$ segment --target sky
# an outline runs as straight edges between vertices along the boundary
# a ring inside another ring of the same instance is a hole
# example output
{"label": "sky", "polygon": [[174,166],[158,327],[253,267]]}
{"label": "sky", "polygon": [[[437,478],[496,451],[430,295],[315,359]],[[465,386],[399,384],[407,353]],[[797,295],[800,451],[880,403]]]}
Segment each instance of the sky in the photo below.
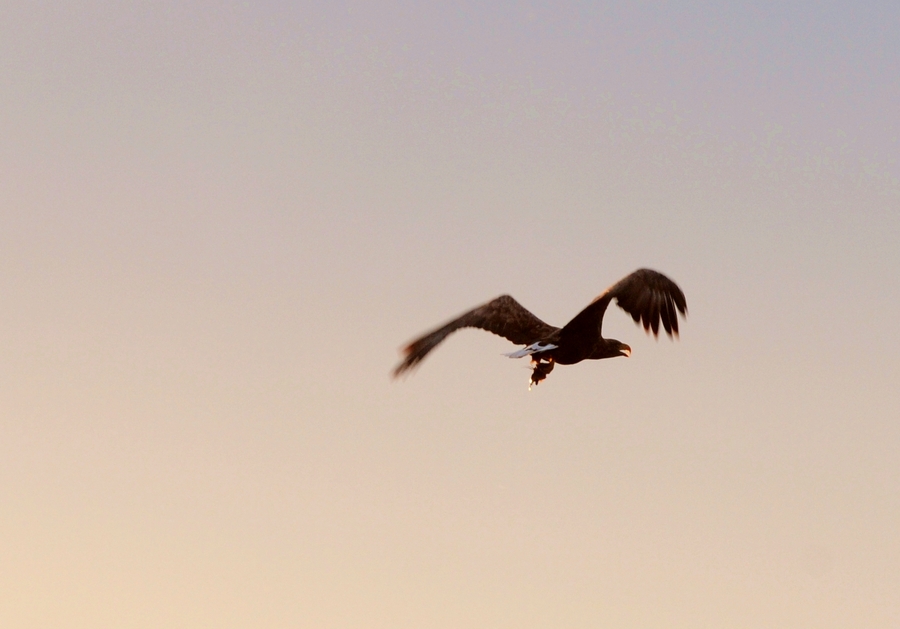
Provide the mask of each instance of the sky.
{"label": "sky", "polygon": [[[900,5],[894,2],[456,2],[12,2],[0,4],[0,615],[3,627],[620,628],[899,627],[900,592],[900,280]],[[401,345],[459,313],[506,292],[550,324],[562,325],[605,288],[640,266],[662,270],[683,288],[690,308],[677,342],[649,337],[615,306],[608,311],[603,332],[632,346],[632,357],[562,366],[530,392],[528,363],[501,356],[516,347],[483,331],[458,331],[403,380],[390,379]]]}

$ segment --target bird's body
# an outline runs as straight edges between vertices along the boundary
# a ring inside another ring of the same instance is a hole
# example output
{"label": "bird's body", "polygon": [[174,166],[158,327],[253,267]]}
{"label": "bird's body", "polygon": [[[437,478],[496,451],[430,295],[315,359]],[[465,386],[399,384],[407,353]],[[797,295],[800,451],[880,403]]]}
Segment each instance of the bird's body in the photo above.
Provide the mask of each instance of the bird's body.
{"label": "bird's body", "polygon": [[465,327],[474,327],[486,330],[526,347],[506,355],[515,358],[530,356],[534,367],[530,383],[536,384],[545,379],[555,364],[570,365],[586,360],[593,360],[630,355],[630,347],[616,340],[603,338],[601,332],[602,320],[609,303],[613,300],[648,331],[658,334],[660,322],[669,336],[678,336],[677,313],[686,314],[686,301],[683,293],[673,281],[660,273],[649,269],[639,269],[610,287],[564,326],[558,328],[543,322],[508,295],[498,297],[461,315],[409,344],[404,350],[404,359],[394,370],[395,377],[411,369],[452,332]]}

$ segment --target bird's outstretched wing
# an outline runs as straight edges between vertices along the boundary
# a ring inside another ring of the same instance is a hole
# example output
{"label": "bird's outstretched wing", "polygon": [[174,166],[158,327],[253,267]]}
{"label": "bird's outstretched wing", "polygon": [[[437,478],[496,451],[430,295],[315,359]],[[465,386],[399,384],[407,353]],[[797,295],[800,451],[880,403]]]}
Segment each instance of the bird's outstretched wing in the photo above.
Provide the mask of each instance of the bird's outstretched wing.
{"label": "bird's outstretched wing", "polygon": [[618,305],[632,316],[635,323],[642,323],[645,330],[653,332],[654,336],[658,336],[660,321],[668,336],[678,336],[678,323],[676,310],[685,316],[687,308],[683,292],[672,280],[659,272],[648,269],[638,269],[609,288],[564,326],[561,332],[562,336],[584,335],[586,340],[601,336],[602,319],[611,300],[615,298]]}
{"label": "bird's outstretched wing", "polygon": [[501,336],[516,344],[528,345],[554,332],[559,329],[540,320],[509,295],[503,295],[492,300],[461,315],[435,330],[415,340],[403,349],[404,358],[394,370],[393,375],[397,377],[415,366],[432,350],[449,335],[459,329],[469,327],[479,328]]}

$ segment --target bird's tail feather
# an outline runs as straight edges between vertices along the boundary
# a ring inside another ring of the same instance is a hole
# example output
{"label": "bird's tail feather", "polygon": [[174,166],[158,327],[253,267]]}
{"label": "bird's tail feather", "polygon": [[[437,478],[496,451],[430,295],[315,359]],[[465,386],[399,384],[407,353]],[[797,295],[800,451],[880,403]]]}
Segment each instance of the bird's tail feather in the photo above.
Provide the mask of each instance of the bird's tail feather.
{"label": "bird's tail feather", "polygon": [[514,352],[503,354],[506,356],[512,358],[520,358],[541,352],[557,348],[559,346],[549,343],[543,345],[539,342],[536,342],[520,350]]}

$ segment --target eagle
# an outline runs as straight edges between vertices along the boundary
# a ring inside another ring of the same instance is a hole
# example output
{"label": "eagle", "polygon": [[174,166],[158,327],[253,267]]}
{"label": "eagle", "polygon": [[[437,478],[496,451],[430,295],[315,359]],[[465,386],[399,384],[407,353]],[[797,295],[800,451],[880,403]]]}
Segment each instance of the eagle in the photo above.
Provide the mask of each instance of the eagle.
{"label": "eagle", "polygon": [[643,268],[633,272],[611,286],[561,328],[545,323],[508,295],[502,295],[459,316],[415,340],[402,349],[403,359],[392,372],[395,378],[409,371],[450,334],[461,328],[473,327],[489,331],[525,348],[504,355],[513,358],[530,356],[533,369],[528,388],[544,380],[556,364],[571,365],[584,361],[631,355],[631,347],[617,340],[603,338],[601,333],[603,317],[612,299],[648,332],[658,337],[660,324],[671,338],[679,336],[677,312],[686,315],[687,307],[684,293],[671,279],[654,270]]}

